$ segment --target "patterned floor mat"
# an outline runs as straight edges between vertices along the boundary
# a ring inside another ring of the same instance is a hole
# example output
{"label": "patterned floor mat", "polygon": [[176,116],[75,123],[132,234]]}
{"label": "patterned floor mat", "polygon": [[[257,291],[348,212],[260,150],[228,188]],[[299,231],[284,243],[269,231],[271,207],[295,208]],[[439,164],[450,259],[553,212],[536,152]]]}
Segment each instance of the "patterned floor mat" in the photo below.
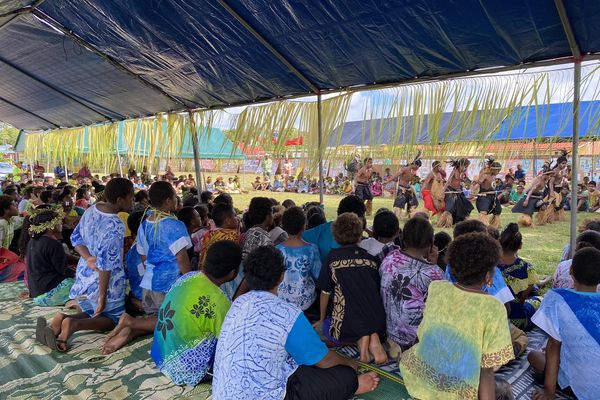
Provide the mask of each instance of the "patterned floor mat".
{"label": "patterned floor mat", "polygon": [[36,306],[29,300],[17,299],[18,294],[24,291],[24,285],[20,284],[0,284],[0,399],[125,399],[151,399],[191,398],[205,400],[210,396],[210,385],[206,384],[195,387],[175,386],[157,370],[149,355],[151,338],[139,340],[110,356],[103,356],[99,351],[105,334],[85,332],[74,334],[69,353],[53,352],[35,341],[35,322],[38,316],[45,316],[49,321],[60,308],[45,308]]}

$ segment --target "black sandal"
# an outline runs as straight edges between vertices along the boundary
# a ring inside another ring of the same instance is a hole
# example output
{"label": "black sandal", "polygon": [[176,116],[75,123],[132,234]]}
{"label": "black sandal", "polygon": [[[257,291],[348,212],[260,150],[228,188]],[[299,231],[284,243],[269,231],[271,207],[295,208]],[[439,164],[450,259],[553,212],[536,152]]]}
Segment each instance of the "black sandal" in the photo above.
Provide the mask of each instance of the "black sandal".
{"label": "black sandal", "polygon": [[47,320],[43,317],[39,317],[37,318],[36,331],[36,341],[42,344],[48,346],[47,342],[45,338],[45,330],[47,327]]}
{"label": "black sandal", "polygon": [[68,350],[67,342],[63,340],[58,340],[53,331],[48,327],[44,331],[45,341],[46,339],[46,345],[53,350],[63,353]]}

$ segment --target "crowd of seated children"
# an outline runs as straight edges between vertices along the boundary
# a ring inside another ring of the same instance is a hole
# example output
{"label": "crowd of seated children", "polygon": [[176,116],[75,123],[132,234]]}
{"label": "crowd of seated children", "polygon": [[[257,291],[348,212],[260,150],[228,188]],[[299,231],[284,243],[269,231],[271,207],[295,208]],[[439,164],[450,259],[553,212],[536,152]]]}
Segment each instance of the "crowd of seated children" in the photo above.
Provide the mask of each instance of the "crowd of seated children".
{"label": "crowd of seated children", "polygon": [[[32,192],[23,207],[32,211],[23,228],[34,237],[26,243],[25,256],[36,255],[27,266],[30,294],[39,305],[62,305],[69,298],[76,298],[83,312],[69,317],[59,312],[49,325],[42,317],[36,327],[36,340],[58,351],[67,351],[70,335],[79,330],[110,331],[101,351],[108,355],[138,336],[154,333],[152,356],[159,369],[177,384],[194,385],[209,378],[214,368],[213,392],[219,398],[248,398],[281,392],[316,398],[323,392],[340,399],[376,388],[376,375],[356,375],[355,364],[328,351],[306,318],[311,318],[330,344],[358,346],[361,361],[381,363],[401,355],[401,367],[408,392],[416,398],[471,398],[510,391],[507,383],[495,381],[493,371],[526,350],[527,338],[514,324],[526,330],[536,324],[552,336],[546,355],[531,356],[532,366],[541,373],[546,365],[546,391],[535,396],[549,396],[552,388],[568,386],[583,399],[587,390],[572,375],[573,336],[547,321],[538,324],[533,314],[541,299],[532,297],[537,281],[534,270],[518,256],[523,240],[516,224],[510,224],[501,232],[490,230],[478,220],[468,220],[454,226],[454,242],[445,232],[434,233],[426,215],[414,215],[401,231],[397,217],[385,208],[375,214],[372,234],[366,226],[364,203],[351,194],[340,200],[336,222],[328,222],[319,203],[307,203],[303,209],[287,200],[280,207],[275,200],[262,197],[253,198],[241,224],[228,193],[199,197],[188,187],[180,201],[172,182],[158,181],[135,195],[137,211],[125,216],[133,244],[127,251],[122,213],[132,211],[133,185],[129,180],[113,178],[96,187],[97,203],[90,197],[87,210],[72,205],[79,190],[64,184],[57,190],[39,192],[37,205]],[[69,281],[68,258],[60,243],[63,214],[77,208],[84,212],[80,222],[73,221],[72,245],[81,256],[74,281]],[[558,265],[554,285],[568,287],[566,303],[589,286],[569,277],[576,268],[576,258]],[[576,252],[600,248],[600,233],[592,231],[600,223],[592,220],[577,240]],[[269,359],[274,367],[258,377],[255,372],[264,368],[262,363],[231,365],[228,360],[241,358],[250,360]],[[14,193],[10,189],[4,212],[10,222],[17,213]],[[446,385],[443,376],[418,373],[424,368],[457,378],[457,385]],[[239,343],[251,346],[259,340],[268,347],[249,349],[233,348]],[[559,309],[542,301],[539,313]],[[580,335],[590,323],[587,317],[577,328]],[[256,327],[260,328],[240,333],[238,326]],[[555,342],[559,342],[560,365],[558,369]],[[60,210],[49,208],[44,202],[56,202]],[[131,290],[125,297],[126,279]],[[460,354],[462,363],[451,362]],[[469,332],[455,330],[468,325]],[[570,352],[563,362],[562,351]],[[108,233],[98,238],[97,231]]]}

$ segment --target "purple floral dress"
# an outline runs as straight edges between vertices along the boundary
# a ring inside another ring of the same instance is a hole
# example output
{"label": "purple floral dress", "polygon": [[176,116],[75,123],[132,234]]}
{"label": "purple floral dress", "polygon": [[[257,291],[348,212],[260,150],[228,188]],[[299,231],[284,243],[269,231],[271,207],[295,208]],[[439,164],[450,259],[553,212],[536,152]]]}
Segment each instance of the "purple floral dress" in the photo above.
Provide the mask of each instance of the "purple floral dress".
{"label": "purple floral dress", "polygon": [[427,297],[429,284],[433,281],[443,279],[443,272],[437,265],[428,263],[412,257],[398,249],[393,249],[384,259],[380,267],[381,283],[381,295],[386,313],[387,336],[400,346],[403,351],[413,346],[417,339],[417,329],[423,317],[423,311]]}

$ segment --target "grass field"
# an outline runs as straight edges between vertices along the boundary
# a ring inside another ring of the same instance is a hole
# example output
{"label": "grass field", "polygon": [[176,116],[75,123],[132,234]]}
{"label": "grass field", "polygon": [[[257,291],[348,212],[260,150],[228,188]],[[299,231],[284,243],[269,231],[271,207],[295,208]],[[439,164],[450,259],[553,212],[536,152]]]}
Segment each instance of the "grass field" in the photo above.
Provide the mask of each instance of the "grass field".
{"label": "grass field", "polygon": [[[524,240],[523,248],[520,254],[523,258],[532,263],[540,276],[552,274],[560,260],[563,248],[569,241],[569,221],[538,227],[526,228],[522,229]],[[281,202],[286,199],[292,199],[299,205],[311,201],[318,201],[318,195],[265,192],[251,192],[247,194],[233,194],[235,206],[240,209],[246,209],[252,197],[263,196],[274,198]],[[337,206],[342,197],[326,195],[324,199],[325,205],[325,210],[328,220],[335,219]],[[373,208],[374,212],[380,207],[392,208],[392,198],[375,198]],[[503,224],[516,221],[518,214],[513,214],[509,208],[504,208],[501,218]],[[600,215],[596,214],[580,213],[578,217],[578,224],[585,219]],[[471,215],[476,218],[475,209]],[[370,225],[373,219],[368,219]]]}

